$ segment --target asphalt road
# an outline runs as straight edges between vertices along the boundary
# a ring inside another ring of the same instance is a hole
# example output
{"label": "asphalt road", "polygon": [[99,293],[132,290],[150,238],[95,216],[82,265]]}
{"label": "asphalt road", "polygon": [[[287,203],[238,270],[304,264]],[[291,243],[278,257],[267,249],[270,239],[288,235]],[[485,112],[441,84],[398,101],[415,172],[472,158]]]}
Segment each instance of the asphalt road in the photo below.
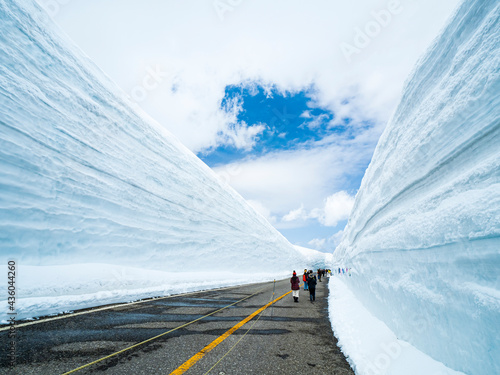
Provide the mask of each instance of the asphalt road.
{"label": "asphalt road", "polygon": [[[101,373],[108,374],[170,374],[187,361],[185,374],[212,374],[221,375],[244,374],[354,374],[336,344],[328,318],[327,305],[327,282],[318,283],[315,303],[310,303],[308,292],[300,291],[299,303],[294,303],[290,293],[244,323],[243,320],[290,290],[289,279],[271,283],[263,283],[194,293],[153,300],[137,304],[116,306],[109,309],[16,328],[16,366],[13,371],[8,369],[7,352],[10,340],[7,331],[0,332],[0,373],[31,374],[63,374],[109,355],[112,356],[73,373],[78,374]],[[222,341],[221,336],[237,324],[242,326]],[[143,344],[137,344],[159,335],[163,335]],[[222,342],[215,346],[214,339]],[[112,355],[121,350],[125,351],[116,355]],[[191,324],[187,324],[197,319],[201,319]],[[205,347],[205,353],[199,353]]]}

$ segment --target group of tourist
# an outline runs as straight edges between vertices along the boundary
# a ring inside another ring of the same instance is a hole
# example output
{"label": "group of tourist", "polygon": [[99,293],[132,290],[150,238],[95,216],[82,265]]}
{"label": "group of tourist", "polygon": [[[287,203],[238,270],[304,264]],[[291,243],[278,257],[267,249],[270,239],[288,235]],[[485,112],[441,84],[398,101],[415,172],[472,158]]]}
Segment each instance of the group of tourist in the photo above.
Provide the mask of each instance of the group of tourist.
{"label": "group of tourist", "polygon": [[[302,280],[304,287],[304,291],[309,291],[310,299],[311,303],[315,301],[316,286],[318,282],[321,282],[321,278],[328,277],[332,276],[332,271],[329,269],[318,269],[316,273],[311,270],[304,269],[304,272],[302,276]],[[301,282],[295,271],[293,271],[293,275],[290,280],[291,284],[292,294],[294,302],[298,302],[299,298],[300,282]],[[339,275],[347,275],[351,276],[350,268],[338,268]]]}
{"label": "group of tourist", "polygon": [[[310,270],[305,269],[301,279],[304,283],[304,291],[309,291],[310,299],[311,303],[315,301],[315,294],[317,282],[321,281],[321,277],[327,274],[326,270],[318,269],[317,274]],[[299,301],[300,280],[295,271],[293,271],[293,275],[290,281],[291,283],[292,295],[295,303]]]}

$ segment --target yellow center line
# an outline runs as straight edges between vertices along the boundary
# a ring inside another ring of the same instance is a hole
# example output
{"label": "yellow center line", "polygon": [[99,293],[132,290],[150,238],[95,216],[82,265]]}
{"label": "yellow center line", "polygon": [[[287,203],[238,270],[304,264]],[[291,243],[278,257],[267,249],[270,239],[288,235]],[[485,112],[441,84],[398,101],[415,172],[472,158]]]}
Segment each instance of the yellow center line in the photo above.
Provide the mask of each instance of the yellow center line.
{"label": "yellow center line", "polygon": [[224,333],[208,345],[206,346],[199,352],[185,362],[169,375],[179,375],[183,374],[197,362],[206,354],[217,346],[237,330],[245,324],[267,308],[287,295],[291,293],[289,290],[288,292],[277,298],[256,311]]}
{"label": "yellow center line", "polygon": [[234,345],[217,361],[204,375],[206,375],[210,373],[229,353],[239,344],[239,342],[243,340],[245,336],[246,336],[259,320],[262,317],[263,313],[263,311],[258,317],[252,324],[248,329]]}
{"label": "yellow center line", "polygon": [[189,322],[177,327],[158,335],[116,352],[89,363],[67,372],[66,372],[61,375],[66,375],[71,374],[95,364],[137,347],[161,337],[177,330],[183,328],[225,309],[245,300],[252,297],[260,292],[266,288],[262,288],[253,294],[246,297],[222,308],[199,318]]}

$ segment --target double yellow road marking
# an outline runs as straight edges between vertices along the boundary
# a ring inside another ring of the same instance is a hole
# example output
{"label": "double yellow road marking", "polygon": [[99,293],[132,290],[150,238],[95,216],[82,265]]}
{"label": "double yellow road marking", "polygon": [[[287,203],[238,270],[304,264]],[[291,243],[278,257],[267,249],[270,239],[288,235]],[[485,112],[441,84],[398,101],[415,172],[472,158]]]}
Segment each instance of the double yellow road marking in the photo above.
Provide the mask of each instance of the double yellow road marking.
{"label": "double yellow road marking", "polygon": [[[223,341],[238,329],[264,310],[290,293],[291,293],[291,290],[280,297],[270,302],[240,322],[204,348],[197,354],[187,361],[171,374],[182,374],[203,357],[207,353]],[[211,313],[177,327],[158,335],[128,347],[89,363],[62,374],[65,375],[71,374],[110,358],[135,348],[164,336],[177,330],[183,328],[232,306],[252,297],[262,291],[262,289],[257,292]]]}
{"label": "double yellow road marking", "polygon": [[179,375],[183,374],[197,362],[201,359],[210,351],[216,347],[237,330],[249,321],[273,304],[281,299],[292,292],[290,291],[286,293],[270,302],[241,321],[216,339],[208,345],[204,347],[201,351],[196,354],[171,373],[170,375]]}
{"label": "double yellow road marking", "polygon": [[255,293],[235,302],[220,309],[189,322],[177,327],[158,335],[116,352],[89,363],[67,372],[62,375],[71,374],[95,364],[137,347],[152,341],[163,336],[190,325],[205,318],[215,314],[238,303],[250,298],[255,295],[262,291],[262,289]]}

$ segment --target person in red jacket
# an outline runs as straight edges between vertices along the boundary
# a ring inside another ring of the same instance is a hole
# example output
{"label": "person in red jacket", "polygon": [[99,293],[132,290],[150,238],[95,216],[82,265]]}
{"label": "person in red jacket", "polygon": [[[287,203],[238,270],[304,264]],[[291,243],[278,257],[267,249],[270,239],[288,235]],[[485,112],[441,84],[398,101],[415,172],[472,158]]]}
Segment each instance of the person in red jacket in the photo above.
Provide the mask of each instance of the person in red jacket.
{"label": "person in red jacket", "polygon": [[291,279],[290,280],[293,298],[294,300],[294,302],[298,302],[300,286],[299,287],[300,281],[300,280],[297,276],[295,271],[293,271],[293,275]]}
{"label": "person in red jacket", "polygon": [[307,269],[304,269],[303,279],[304,285],[304,291],[307,291],[308,289],[308,285],[307,280],[308,276]]}

